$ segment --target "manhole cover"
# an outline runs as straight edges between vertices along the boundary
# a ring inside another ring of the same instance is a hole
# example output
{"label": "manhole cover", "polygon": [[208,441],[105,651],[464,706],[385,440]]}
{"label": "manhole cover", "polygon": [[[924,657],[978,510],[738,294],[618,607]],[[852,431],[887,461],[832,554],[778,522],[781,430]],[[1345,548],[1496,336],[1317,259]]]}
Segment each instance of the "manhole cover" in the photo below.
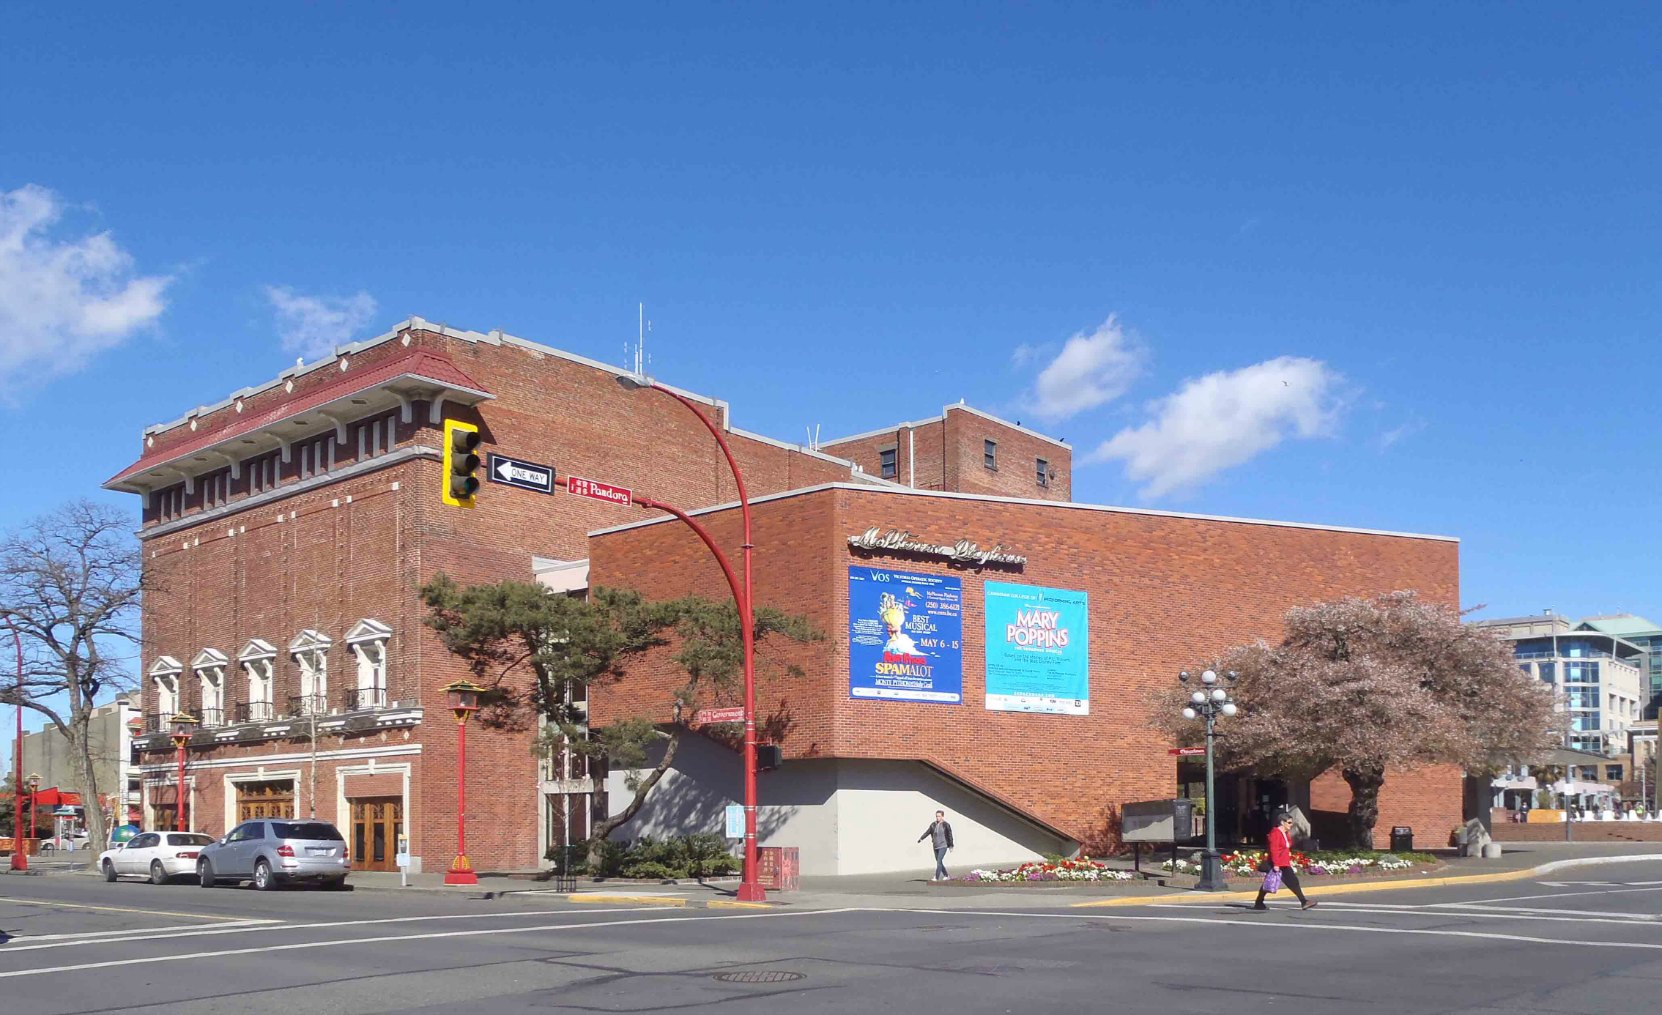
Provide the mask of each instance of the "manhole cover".
{"label": "manhole cover", "polygon": [[790,971],[760,970],[758,971],[736,971],[717,974],[712,978],[722,982],[752,984],[770,984],[794,981],[804,979],[806,974]]}

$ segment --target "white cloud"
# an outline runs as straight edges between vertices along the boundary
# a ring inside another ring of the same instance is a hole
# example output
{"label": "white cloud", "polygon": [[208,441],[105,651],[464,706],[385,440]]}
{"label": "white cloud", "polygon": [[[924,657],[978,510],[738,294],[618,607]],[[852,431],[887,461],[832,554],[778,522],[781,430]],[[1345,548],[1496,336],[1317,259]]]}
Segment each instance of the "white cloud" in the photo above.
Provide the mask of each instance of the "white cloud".
{"label": "white cloud", "polygon": [[1426,429],[1427,422],[1416,415],[1398,426],[1383,432],[1379,438],[1379,447],[1382,452],[1388,450],[1401,440],[1411,437]]}
{"label": "white cloud", "polygon": [[1193,488],[1221,471],[1241,464],[1291,438],[1310,438],[1330,435],[1339,415],[1339,376],[1320,361],[1299,357],[1281,357],[1234,371],[1218,372],[1185,382],[1179,390],[1151,404],[1152,419],[1141,426],[1122,430],[1091,453],[1087,461],[1123,461],[1129,478],[1145,484],[1140,493],[1150,498]]}
{"label": "white cloud", "polygon": [[73,372],[98,353],[118,345],[158,318],[165,308],[164,291],[172,279],[165,276],[133,276],[133,259],[105,232],[77,238],[51,235],[67,206],[55,192],[31,183],[9,192],[0,191],[0,391],[14,389],[24,374],[36,379]]}
{"label": "white cloud", "polygon": [[352,342],[372,319],[378,308],[376,300],[365,291],[346,297],[303,296],[284,286],[267,286],[265,292],[276,313],[279,333],[285,349],[308,359],[322,358],[332,353],[337,346]]}
{"label": "white cloud", "polygon": [[1146,356],[1140,344],[1122,328],[1115,316],[1111,316],[1090,334],[1079,332],[1069,338],[1054,359],[1041,371],[1027,400],[1030,411],[1046,419],[1061,420],[1104,404],[1120,396],[1142,372]]}

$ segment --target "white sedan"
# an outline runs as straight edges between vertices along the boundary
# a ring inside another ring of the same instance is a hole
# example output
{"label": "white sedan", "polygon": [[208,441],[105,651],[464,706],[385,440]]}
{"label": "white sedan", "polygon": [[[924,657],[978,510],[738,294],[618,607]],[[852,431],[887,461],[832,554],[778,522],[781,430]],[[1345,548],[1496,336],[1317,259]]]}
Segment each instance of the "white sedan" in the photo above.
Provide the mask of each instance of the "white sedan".
{"label": "white sedan", "polygon": [[147,876],[151,883],[160,885],[175,877],[194,875],[200,849],[214,841],[210,835],[188,832],[149,832],[136,835],[125,843],[102,853],[99,866],[106,881],[113,882],[124,876]]}

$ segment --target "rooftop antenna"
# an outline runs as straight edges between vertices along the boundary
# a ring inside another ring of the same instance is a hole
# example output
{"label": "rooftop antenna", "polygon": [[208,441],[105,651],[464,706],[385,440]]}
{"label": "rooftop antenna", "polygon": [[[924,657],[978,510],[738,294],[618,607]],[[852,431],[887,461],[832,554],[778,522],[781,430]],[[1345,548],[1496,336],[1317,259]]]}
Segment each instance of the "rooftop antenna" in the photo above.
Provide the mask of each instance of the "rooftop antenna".
{"label": "rooftop antenna", "polygon": [[638,306],[638,339],[635,351],[634,366],[634,372],[637,377],[645,377],[648,360],[644,350],[645,340],[645,334],[651,330],[651,322],[646,321],[644,317],[644,303],[640,302]]}

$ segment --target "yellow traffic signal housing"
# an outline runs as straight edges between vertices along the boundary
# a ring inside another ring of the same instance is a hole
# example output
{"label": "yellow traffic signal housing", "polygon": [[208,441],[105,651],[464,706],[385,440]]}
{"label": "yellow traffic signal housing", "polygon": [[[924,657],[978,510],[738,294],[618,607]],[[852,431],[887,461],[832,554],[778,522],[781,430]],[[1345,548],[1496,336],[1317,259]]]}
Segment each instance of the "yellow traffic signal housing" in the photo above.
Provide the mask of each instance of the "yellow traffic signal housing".
{"label": "yellow traffic signal housing", "polygon": [[477,474],[481,461],[476,451],[480,441],[479,426],[448,418],[444,423],[443,478],[442,500],[445,504],[473,509],[480,482]]}

